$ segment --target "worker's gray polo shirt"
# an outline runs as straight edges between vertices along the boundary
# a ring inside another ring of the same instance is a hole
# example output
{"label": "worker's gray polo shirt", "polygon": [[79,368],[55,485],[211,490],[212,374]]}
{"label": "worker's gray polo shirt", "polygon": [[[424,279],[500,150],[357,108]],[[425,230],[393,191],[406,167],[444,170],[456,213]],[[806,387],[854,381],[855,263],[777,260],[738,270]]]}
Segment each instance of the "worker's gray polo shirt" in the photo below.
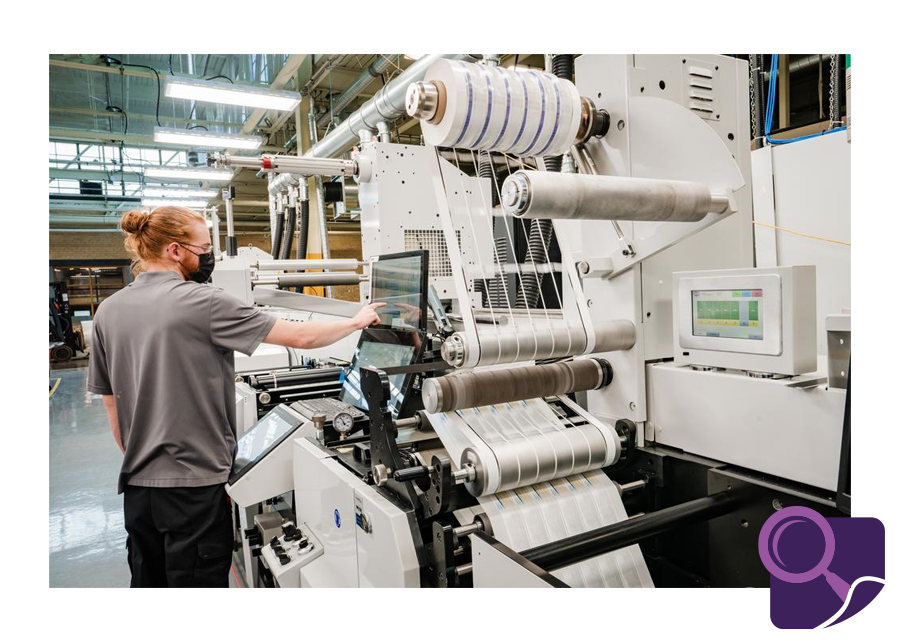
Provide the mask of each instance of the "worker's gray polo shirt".
{"label": "worker's gray polo shirt", "polygon": [[252,354],[275,324],[276,318],[242,302],[216,287],[186,281],[170,270],[138,274],[136,280],[104,301],[97,310],[93,327],[88,388],[94,394],[113,395],[125,452],[117,492],[122,493],[126,485],[156,487],[195,487],[227,482],[237,441],[233,351]]}

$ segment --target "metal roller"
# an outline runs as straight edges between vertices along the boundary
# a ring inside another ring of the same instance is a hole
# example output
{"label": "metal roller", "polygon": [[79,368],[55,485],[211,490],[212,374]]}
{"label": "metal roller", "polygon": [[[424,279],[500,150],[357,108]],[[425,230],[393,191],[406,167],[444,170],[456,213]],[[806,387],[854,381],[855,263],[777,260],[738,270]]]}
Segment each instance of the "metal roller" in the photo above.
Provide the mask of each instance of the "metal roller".
{"label": "metal roller", "polygon": [[501,199],[504,210],[508,213],[521,218],[597,220],[697,222],[711,213],[721,214],[730,210],[729,198],[724,195],[713,195],[707,186],[694,182],[597,175],[571,174],[521,170],[508,177],[503,184]]}
{"label": "metal roller", "polygon": [[596,389],[608,384],[612,378],[612,369],[605,360],[584,359],[570,362],[495,370],[466,371],[446,376],[427,379],[424,383],[422,393],[425,410],[431,413],[445,412],[460,409],[486,406],[508,402]]}
{"label": "metal roller", "polygon": [[366,265],[366,262],[361,261],[354,259],[294,259],[292,260],[279,260],[259,261],[251,266],[261,271],[280,270],[288,271],[293,270],[315,270],[319,269],[336,270],[355,270],[362,265]]}
{"label": "metal roller", "polygon": [[593,346],[589,346],[588,337],[582,327],[571,324],[555,324],[547,327],[520,329],[507,327],[499,330],[483,330],[471,339],[467,332],[457,332],[450,336],[441,347],[442,358],[456,368],[470,368],[480,365],[493,365],[535,360],[558,358],[584,354],[588,352],[595,353],[630,349],[636,341],[635,327],[629,320],[611,320],[594,323],[593,329]]}
{"label": "metal roller", "polygon": [[253,281],[253,285],[276,285],[280,287],[308,287],[342,285],[358,285],[365,277],[359,274],[351,272],[340,272],[332,273],[316,272],[312,273],[281,275],[257,278]]}

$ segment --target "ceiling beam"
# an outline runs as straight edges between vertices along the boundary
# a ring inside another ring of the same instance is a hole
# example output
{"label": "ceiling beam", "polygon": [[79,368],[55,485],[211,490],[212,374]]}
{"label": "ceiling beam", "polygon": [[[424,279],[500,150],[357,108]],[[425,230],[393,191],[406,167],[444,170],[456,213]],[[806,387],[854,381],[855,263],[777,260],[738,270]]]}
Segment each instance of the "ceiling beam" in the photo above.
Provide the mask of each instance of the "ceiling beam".
{"label": "ceiling beam", "polygon": [[[136,172],[107,171],[103,170],[49,168],[49,179],[84,180],[118,183],[123,182],[173,184],[189,185],[203,182],[197,179],[180,179],[147,177],[140,173]],[[247,182],[231,181],[230,185],[236,186],[241,194],[256,195],[266,195],[266,186],[265,182],[254,180]],[[220,184],[211,184],[211,188],[219,188]]]}
{"label": "ceiling beam", "polygon": [[[275,90],[281,89],[289,84],[300,67],[307,59],[311,59],[312,54],[291,54],[286,61],[268,88]],[[249,134],[254,131],[259,123],[265,116],[268,110],[264,108],[257,108],[250,115],[245,122],[241,131],[244,134]]]}
{"label": "ceiling beam", "polygon": [[[156,80],[156,74],[149,71],[139,70],[129,66],[121,67],[114,63],[109,65],[103,64],[91,64],[74,62],[50,58],[49,63],[50,67],[54,67],[84,71],[144,78]],[[272,85],[261,83],[254,83],[240,82],[234,84],[238,86],[242,85],[251,86],[259,88],[272,87]],[[179,72],[178,77],[200,80],[204,79],[202,75],[192,75]],[[169,74],[165,71],[157,70],[161,82]],[[299,54],[304,57],[310,54]]]}
{"label": "ceiling beam", "polygon": [[[75,108],[59,107],[50,106],[48,110],[52,113],[57,113],[105,118],[110,117],[122,117],[122,113]],[[160,114],[160,119],[178,124],[192,124],[208,126],[235,128],[241,125],[241,123],[195,119],[179,118]],[[128,120],[143,120],[156,122],[156,118],[155,114],[145,114],[128,112]]]}

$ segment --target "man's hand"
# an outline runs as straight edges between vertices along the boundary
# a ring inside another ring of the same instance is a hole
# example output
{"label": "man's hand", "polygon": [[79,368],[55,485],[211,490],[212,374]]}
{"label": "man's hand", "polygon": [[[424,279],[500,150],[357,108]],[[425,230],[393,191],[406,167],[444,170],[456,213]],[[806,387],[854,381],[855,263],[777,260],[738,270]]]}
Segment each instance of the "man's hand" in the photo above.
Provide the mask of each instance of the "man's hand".
{"label": "man's hand", "polygon": [[354,326],[358,329],[363,329],[379,322],[379,318],[375,310],[386,305],[384,302],[377,302],[366,305],[362,308],[353,319]]}

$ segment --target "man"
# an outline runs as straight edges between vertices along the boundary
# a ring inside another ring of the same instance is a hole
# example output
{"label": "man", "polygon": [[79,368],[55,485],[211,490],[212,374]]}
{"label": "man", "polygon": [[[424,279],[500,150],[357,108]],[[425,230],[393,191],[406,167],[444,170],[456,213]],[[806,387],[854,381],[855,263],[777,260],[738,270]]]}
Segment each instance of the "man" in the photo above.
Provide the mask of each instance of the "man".
{"label": "man", "polygon": [[224,486],[230,473],[236,443],[233,351],[252,354],[262,342],[302,349],[324,347],[377,322],[376,304],[366,306],[352,319],[329,322],[291,323],[265,313],[207,284],[215,263],[208,228],[200,215],[181,207],[160,207],[151,212],[127,212],[121,220],[127,247],[143,269],[134,282],[102,303],[95,316],[88,389],[102,396],[114,438],[124,455],[117,491],[124,494],[125,525],[132,587],[194,586],[227,588],[233,543],[231,512]]}

